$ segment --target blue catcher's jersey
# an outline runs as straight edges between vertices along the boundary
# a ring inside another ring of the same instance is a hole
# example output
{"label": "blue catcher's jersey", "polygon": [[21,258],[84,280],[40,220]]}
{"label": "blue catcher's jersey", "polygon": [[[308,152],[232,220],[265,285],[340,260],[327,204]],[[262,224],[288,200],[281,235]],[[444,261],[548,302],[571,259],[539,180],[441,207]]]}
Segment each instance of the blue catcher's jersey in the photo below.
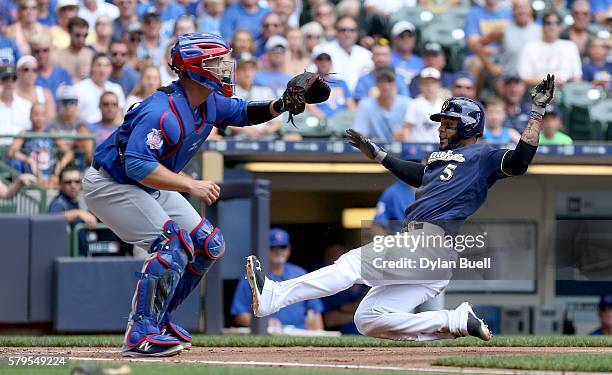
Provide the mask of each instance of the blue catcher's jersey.
{"label": "blue catcher's jersey", "polygon": [[[225,97],[215,92],[211,93],[206,100],[206,105],[195,110],[191,110],[185,91],[179,82],[175,81],[169,87],[175,92],[169,93],[157,91],[127,113],[122,125],[101,144],[95,149],[94,160],[118,183],[139,184],[127,176],[118,153],[118,145],[126,155],[147,161],[158,162],[175,173],[180,172],[190,160],[210,133],[213,126],[222,129],[229,125],[238,126],[247,125],[246,103],[243,99]],[[206,114],[202,113],[201,108],[205,108]]]}
{"label": "blue catcher's jersey", "polygon": [[429,156],[422,181],[421,187],[417,189],[415,202],[406,209],[406,221],[419,221],[444,223],[454,221],[461,222],[474,213],[485,201],[488,189],[498,180],[509,176],[500,169],[503,158],[508,149],[496,149],[489,145],[483,144],[474,144],[451,150],[434,152]]}

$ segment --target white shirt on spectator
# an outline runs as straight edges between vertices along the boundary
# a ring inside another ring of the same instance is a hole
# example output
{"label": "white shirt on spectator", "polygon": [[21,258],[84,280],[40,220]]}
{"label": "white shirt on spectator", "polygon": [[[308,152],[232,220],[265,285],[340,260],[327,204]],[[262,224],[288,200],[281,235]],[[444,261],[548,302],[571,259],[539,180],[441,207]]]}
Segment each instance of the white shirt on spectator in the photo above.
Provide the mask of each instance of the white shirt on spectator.
{"label": "white shirt on spectator", "polygon": [[[31,130],[30,113],[32,103],[28,100],[22,98],[14,94],[13,97],[13,103],[8,107],[4,102],[0,101],[0,134],[5,135],[15,135],[23,131]],[[0,138],[0,145],[10,145],[14,139],[11,138]]]}
{"label": "white shirt on spectator", "polygon": [[413,7],[417,4],[417,0],[365,0],[365,7],[373,6],[384,11],[389,14],[396,12],[403,7]]}
{"label": "white shirt on spectator", "polygon": [[559,39],[552,43],[547,43],[543,41],[531,41],[522,49],[518,62],[518,73],[523,80],[540,80],[548,74],[554,74],[556,79],[566,82],[577,76],[582,77],[582,69],[579,51],[575,43],[571,41]]}
{"label": "white shirt on spectator", "polygon": [[354,91],[355,87],[360,76],[366,74],[373,69],[372,54],[370,51],[358,45],[353,46],[350,54],[339,45],[337,41],[332,42],[317,46],[313,54],[316,55],[321,49],[330,55],[332,60],[332,72],[336,73],[331,77],[340,80],[344,80],[351,92]]}
{"label": "white shirt on spectator", "polygon": [[79,8],[78,16],[86,20],[89,24],[90,30],[94,30],[96,21],[100,16],[105,16],[110,17],[111,21],[116,19],[119,15],[119,8],[116,6],[103,0],[96,0],[97,4],[97,8],[95,12],[93,12],[87,8],[83,3]]}
{"label": "white shirt on spectator", "polygon": [[[260,101],[275,100],[276,96],[271,88],[262,86],[253,85],[250,90],[246,90],[237,84],[234,88],[234,95],[246,101]],[[270,123],[268,122],[267,122],[251,126],[257,128],[264,128]]]}
{"label": "white shirt on spectator", "polygon": [[125,106],[125,97],[121,86],[115,83],[108,81],[105,82],[104,88],[97,86],[89,77],[75,84],[74,87],[78,97],[80,113],[80,119],[87,123],[95,123],[101,121],[101,113],[99,107],[100,98],[105,91],[109,91],[113,92],[118,96],[119,108],[121,111]]}
{"label": "white shirt on spectator", "polygon": [[433,104],[427,100],[421,95],[419,95],[409,103],[405,116],[405,122],[412,125],[410,129],[411,138],[411,142],[420,143],[439,143],[439,138],[438,129],[439,123],[434,122],[429,119],[430,115],[438,112],[444,103],[444,99],[439,97]]}

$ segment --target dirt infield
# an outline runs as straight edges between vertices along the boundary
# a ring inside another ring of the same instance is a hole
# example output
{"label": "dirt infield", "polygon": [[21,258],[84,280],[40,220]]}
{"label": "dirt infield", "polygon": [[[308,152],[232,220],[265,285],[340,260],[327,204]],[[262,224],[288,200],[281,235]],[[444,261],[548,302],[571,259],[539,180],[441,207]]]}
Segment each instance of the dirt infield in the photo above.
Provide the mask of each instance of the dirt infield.
{"label": "dirt infield", "polygon": [[[432,372],[452,370],[456,371],[460,369],[444,368],[430,365],[433,360],[444,357],[457,356],[500,355],[532,355],[565,354],[569,353],[612,354],[612,348],[545,347],[429,347],[369,348],[293,347],[240,348],[232,347],[194,347],[187,351],[183,351],[179,356],[155,360],[173,363],[194,363],[239,366],[275,366],[353,368],[364,368],[386,370],[400,370]],[[75,360],[107,361],[130,361],[120,356],[119,348],[86,348],[82,347],[64,348],[51,348],[33,347],[31,348],[0,348],[0,355],[66,355]],[[509,373],[502,370],[483,370],[479,373]],[[509,372],[517,375],[520,371]]]}

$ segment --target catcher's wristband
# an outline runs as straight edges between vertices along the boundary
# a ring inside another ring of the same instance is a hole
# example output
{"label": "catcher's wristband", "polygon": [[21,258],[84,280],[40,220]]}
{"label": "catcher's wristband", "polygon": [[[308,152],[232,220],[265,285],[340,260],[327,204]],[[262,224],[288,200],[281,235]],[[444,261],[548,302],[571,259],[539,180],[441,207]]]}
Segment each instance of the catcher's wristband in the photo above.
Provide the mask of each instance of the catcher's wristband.
{"label": "catcher's wristband", "polygon": [[546,107],[543,107],[533,104],[532,105],[530,113],[530,119],[537,120],[541,120],[543,117],[545,113]]}
{"label": "catcher's wristband", "polygon": [[278,99],[273,103],[272,107],[276,112],[281,113],[285,112],[286,110],[284,101],[281,97],[280,99]]}

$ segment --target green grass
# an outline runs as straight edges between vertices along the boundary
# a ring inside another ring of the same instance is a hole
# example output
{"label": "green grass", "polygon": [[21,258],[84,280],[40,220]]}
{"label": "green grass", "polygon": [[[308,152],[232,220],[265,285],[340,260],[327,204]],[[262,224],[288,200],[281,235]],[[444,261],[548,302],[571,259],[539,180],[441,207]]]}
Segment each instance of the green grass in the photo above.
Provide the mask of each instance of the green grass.
{"label": "green grass", "polygon": [[[255,368],[239,367],[211,366],[175,364],[132,364],[128,364],[131,370],[131,375],[181,375],[185,374],[194,375],[346,375],[348,370],[338,369],[285,368],[271,367],[259,367]],[[5,375],[29,375],[33,374],[48,375],[65,375],[69,373],[65,367],[61,369],[18,369],[4,370],[0,369],[0,374]],[[350,373],[356,373],[360,375],[388,375],[393,374],[396,372],[382,371],[358,370],[350,370]],[[92,365],[104,368],[119,368],[117,364],[84,363],[84,365]],[[402,372],[401,375],[417,375],[412,372]],[[443,374],[435,373],[438,375],[445,375]]]}
{"label": "green grass", "polygon": [[[194,346],[207,347],[292,347],[296,346],[333,347],[471,347],[476,346],[501,347],[612,347],[612,336],[497,336],[487,343],[474,338],[463,338],[455,340],[444,340],[425,342],[403,342],[388,340],[375,339],[362,336],[348,336],[328,338],[261,336],[238,336],[234,335],[218,336],[194,335]],[[0,347],[119,347],[124,336],[120,335],[54,335],[52,336],[0,336]]]}
{"label": "green grass", "polygon": [[461,367],[498,368],[525,370],[573,371],[587,371],[608,372],[612,371],[612,356],[605,354],[565,354],[561,355],[520,355],[504,356],[496,355],[490,356],[448,357],[435,360],[432,364],[435,365]]}

